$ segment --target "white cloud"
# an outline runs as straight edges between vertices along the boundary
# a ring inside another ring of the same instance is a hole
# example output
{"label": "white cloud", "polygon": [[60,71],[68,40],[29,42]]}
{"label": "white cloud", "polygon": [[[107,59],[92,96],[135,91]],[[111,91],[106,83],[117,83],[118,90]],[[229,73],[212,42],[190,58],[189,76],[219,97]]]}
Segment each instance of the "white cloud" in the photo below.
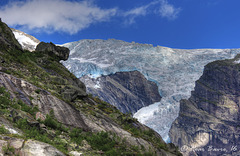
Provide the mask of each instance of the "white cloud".
{"label": "white cloud", "polygon": [[181,10],[181,8],[177,8],[172,5],[167,2],[169,1],[163,0],[160,1],[161,4],[159,10],[156,12],[159,12],[160,16],[163,17],[170,19],[168,20],[173,20],[177,18],[178,15]]}
{"label": "white cloud", "polygon": [[128,11],[123,14],[124,17],[128,17],[128,19],[126,19],[125,24],[131,24],[135,23],[135,18],[139,17],[140,16],[144,16],[148,14],[149,12],[150,14],[149,9],[149,7],[155,4],[156,4],[156,2],[153,2],[149,3],[149,4],[134,8]]}
{"label": "white cloud", "polygon": [[146,15],[147,11],[148,5],[147,6],[143,6],[136,8],[133,9],[126,12],[125,15],[125,16],[134,15],[138,16],[141,15]]}
{"label": "white cloud", "polygon": [[129,18],[125,19],[125,24],[131,24],[135,23],[135,19],[138,17],[143,16],[145,16],[149,14],[154,14],[154,13],[159,15],[164,18],[166,18],[170,20],[172,20],[176,19],[178,15],[181,10],[180,8],[177,8],[170,4],[169,4],[167,0],[155,0],[157,1],[153,1],[145,5],[138,7],[132,9],[128,11],[123,14],[124,17],[128,17]]}
{"label": "white cloud", "polygon": [[8,25],[12,26],[19,25],[29,30],[33,30],[40,29],[49,32],[58,31],[65,32],[70,34],[74,34],[88,27],[92,24],[98,22],[107,21],[116,14],[117,10],[116,8],[110,9],[102,9],[96,6],[92,3],[88,1],[84,1],[78,2],[62,0],[28,0],[24,2],[15,2],[11,1],[7,6],[0,8],[0,14],[2,18]]}
{"label": "white cloud", "polygon": [[28,32],[35,31],[43,31],[51,33],[52,32],[63,32],[71,34],[75,34],[84,29],[95,23],[99,22],[110,21],[114,17],[119,17],[124,19],[126,25],[134,24],[137,18],[152,14],[156,14],[163,18],[172,19],[170,20],[176,19],[181,9],[169,4],[167,0],[154,0],[144,5],[125,11],[116,8],[106,9],[101,8],[94,4],[94,0],[71,1],[67,0],[12,0],[5,6],[0,8],[0,15],[4,22],[5,22],[12,27],[19,26],[21,30]]}

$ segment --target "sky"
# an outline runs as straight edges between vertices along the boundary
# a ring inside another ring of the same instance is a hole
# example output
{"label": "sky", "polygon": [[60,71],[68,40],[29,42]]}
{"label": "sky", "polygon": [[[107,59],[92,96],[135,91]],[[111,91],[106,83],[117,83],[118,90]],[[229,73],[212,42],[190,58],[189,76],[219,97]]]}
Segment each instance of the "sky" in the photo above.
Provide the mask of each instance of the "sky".
{"label": "sky", "polygon": [[0,18],[11,27],[25,32],[37,38],[41,41],[48,42],[52,42],[56,44],[63,44],[69,42],[77,41],[83,39],[116,39],[131,42],[143,43],[182,49],[211,48],[240,48],[240,0],[0,0]]}

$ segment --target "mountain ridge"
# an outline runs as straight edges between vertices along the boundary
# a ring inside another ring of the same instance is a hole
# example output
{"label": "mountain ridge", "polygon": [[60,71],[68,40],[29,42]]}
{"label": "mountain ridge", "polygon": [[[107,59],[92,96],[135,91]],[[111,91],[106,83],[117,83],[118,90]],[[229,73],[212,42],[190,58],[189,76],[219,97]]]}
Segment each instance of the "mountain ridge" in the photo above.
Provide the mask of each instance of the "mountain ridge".
{"label": "mountain ridge", "polygon": [[[97,98],[87,95],[85,91],[85,85],[61,64],[59,57],[64,48],[58,47],[51,43],[44,44],[43,51],[37,51],[31,52],[22,49],[20,45],[16,40],[10,28],[5,24],[0,22],[0,32],[0,43],[1,41],[0,52],[1,59],[0,66],[0,73],[2,81],[0,81],[0,118],[5,119],[0,121],[1,126],[0,131],[1,135],[0,139],[1,145],[0,152],[3,154],[14,155],[12,154],[34,155],[38,154],[47,155],[69,155],[74,153],[79,155],[83,154],[90,155],[133,155],[137,154],[154,155],[181,155],[173,144],[165,144],[160,135],[151,129],[139,123],[129,115],[123,114],[113,106]],[[7,129],[9,124],[16,131],[22,131],[17,134],[11,134]]]}
{"label": "mountain ridge", "polygon": [[[150,127],[154,128],[157,132],[163,136],[166,142],[168,139],[168,131],[171,126],[171,122],[173,122],[178,115],[179,109],[179,103],[180,99],[188,98],[194,88],[194,83],[201,75],[205,64],[220,59],[233,58],[240,50],[238,49],[175,49],[159,46],[154,46],[150,44],[141,44],[133,42],[131,43],[115,39],[103,40],[99,39],[95,40],[87,39],[64,44],[64,45],[70,48],[70,58],[68,61],[62,62],[68,69],[78,77],[82,77],[84,75],[88,75],[96,78],[102,75],[109,75],[117,72],[138,70],[149,80],[150,80],[158,84],[159,90],[159,94],[163,97],[160,103],[153,104],[148,107],[140,109],[134,116],[140,121]],[[81,53],[78,55],[74,55],[79,52]]]}

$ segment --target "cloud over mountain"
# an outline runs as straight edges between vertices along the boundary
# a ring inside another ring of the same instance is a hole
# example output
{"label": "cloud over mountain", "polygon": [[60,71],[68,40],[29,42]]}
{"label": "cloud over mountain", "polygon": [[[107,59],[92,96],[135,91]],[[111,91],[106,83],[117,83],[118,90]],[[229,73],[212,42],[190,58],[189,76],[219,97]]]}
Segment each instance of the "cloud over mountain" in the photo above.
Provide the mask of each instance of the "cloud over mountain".
{"label": "cloud over mountain", "polygon": [[48,33],[57,32],[64,32],[70,34],[75,34],[95,23],[110,21],[115,17],[119,17],[128,24],[134,24],[137,17],[142,17],[148,15],[154,15],[158,14],[161,18],[175,19],[179,13],[180,9],[175,7],[167,2],[167,0],[161,0],[151,1],[147,4],[125,11],[127,10],[120,9],[116,7],[107,9],[99,7],[94,0],[73,1],[67,0],[24,0],[26,1],[12,0],[6,5],[0,8],[0,14],[4,21],[8,24],[13,27],[17,26],[26,31],[43,31]]}
{"label": "cloud over mountain", "polygon": [[163,0],[159,1],[161,2],[160,8],[159,8],[158,12],[160,15],[161,16],[167,18],[171,20],[175,20],[173,19],[177,18],[178,15],[181,10],[181,8],[177,8],[172,5],[167,2],[169,1]]}
{"label": "cloud over mountain", "polygon": [[0,14],[6,23],[10,25],[19,25],[24,27],[29,30],[36,29],[43,29],[48,32],[55,31],[61,31],[72,34],[76,33],[89,26],[90,25],[95,23],[109,20],[111,17],[115,15],[117,10],[115,8],[111,9],[102,9],[99,7],[88,1],[80,1],[82,2],[59,0],[27,0],[26,2],[20,1],[11,2],[0,10]]}
{"label": "cloud over mountain", "polygon": [[125,23],[130,24],[136,23],[135,22],[136,17],[145,16],[149,14],[156,14],[160,16],[161,17],[166,18],[170,20],[175,20],[173,19],[177,18],[177,17],[181,10],[181,8],[178,8],[171,4],[166,0],[156,0],[158,1],[153,1],[145,5],[143,5],[139,7],[134,8],[124,13],[123,16],[128,17]]}

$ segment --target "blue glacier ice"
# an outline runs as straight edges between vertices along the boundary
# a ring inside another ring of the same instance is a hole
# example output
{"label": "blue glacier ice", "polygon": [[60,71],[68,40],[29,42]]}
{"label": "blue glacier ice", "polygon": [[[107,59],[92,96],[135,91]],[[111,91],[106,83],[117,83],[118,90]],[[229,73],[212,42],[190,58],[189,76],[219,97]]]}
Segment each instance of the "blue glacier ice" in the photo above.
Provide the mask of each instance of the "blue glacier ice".
{"label": "blue glacier ice", "polygon": [[107,40],[82,40],[75,42],[63,44],[70,49],[70,58],[66,61],[62,62],[67,68],[79,78],[85,75],[89,75],[93,77],[97,77],[100,75],[106,75],[121,71],[130,71],[137,70],[144,74],[147,79],[156,82],[159,88],[159,94],[163,97],[161,101],[141,109],[133,115],[140,121],[140,122],[152,128],[160,134],[166,142],[168,139],[168,133],[172,123],[178,115],[179,109],[179,100],[189,98],[191,92],[194,88],[196,80],[202,75],[203,69],[206,64],[215,60],[233,58],[236,54],[240,52],[240,49],[175,49],[159,46],[155,47],[149,44],[130,43],[113,39]]}

